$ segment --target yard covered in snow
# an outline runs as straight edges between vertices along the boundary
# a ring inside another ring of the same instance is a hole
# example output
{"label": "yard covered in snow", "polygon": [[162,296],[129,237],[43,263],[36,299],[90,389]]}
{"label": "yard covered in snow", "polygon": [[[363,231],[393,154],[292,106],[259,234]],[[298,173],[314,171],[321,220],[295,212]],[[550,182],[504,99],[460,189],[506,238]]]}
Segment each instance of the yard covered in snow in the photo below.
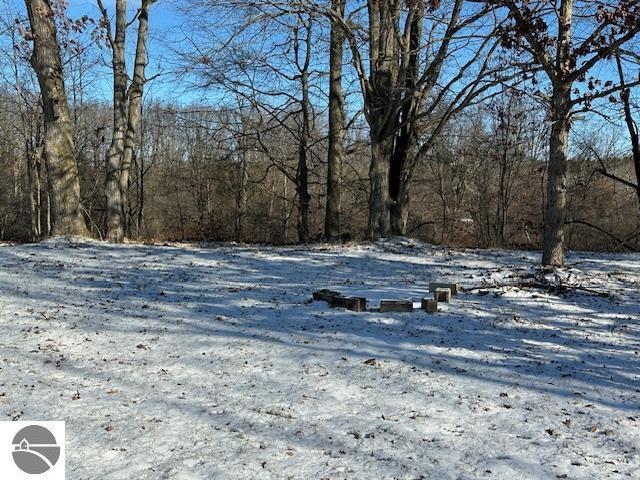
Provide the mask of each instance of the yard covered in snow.
{"label": "yard covered in snow", "polygon": [[[510,282],[535,269],[538,253],[469,250],[452,251],[397,239],[372,245],[298,248],[109,245],[56,239],[38,245],[0,246],[0,411],[3,420],[67,420],[67,479],[245,478],[366,479],[575,479],[640,478],[640,255],[570,254],[571,267],[558,273],[563,281],[586,288],[563,294],[507,287],[474,290],[460,295],[434,315],[423,313],[358,313],[330,309],[322,302],[309,302],[313,291],[327,286],[346,294],[363,294],[374,301],[426,296],[428,281],[456,281],[467,287]],[[612,292],[608,298],[594,292]]]}

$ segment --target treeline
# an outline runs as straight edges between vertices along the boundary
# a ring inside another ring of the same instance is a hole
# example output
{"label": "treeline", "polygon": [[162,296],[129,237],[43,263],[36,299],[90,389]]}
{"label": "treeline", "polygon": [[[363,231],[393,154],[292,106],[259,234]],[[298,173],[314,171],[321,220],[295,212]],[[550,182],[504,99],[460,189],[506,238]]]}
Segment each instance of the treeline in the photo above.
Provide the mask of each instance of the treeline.
{"label": "treeline", "polygon": [[[217,101],[179,104],[167,100],[142,102],[155,76],[149,72],[148,29],[153,23],[154,0],[143,0],[133,20],[127,18],[127,1],[118,0],[112,13],[98,1],[97,18],[70,19],[62,1],[26,0],[28,19],[3,19],[12,53],[3,57],[5,85],[0,93],[0,169],[0,238],[31,242],[55,234],[81,234],[111,240],[214,240],[281,243],[376,238],[391,235],[410,235],[432,242],[461,246],[543,248],[543,263],[562,266],[566,249],[635,250],[640,243],[640,161],[633,89],[638,82],[627,80],[636,58],[627,49],[640,29],[640,11],[628,2],[590,2],[370,1],[232,1],[200,0],[183,3],[179,14],[191,21],[188,35],[175,49],[174,84],[190,85],[191,91],[212,92]],[[113,80],[113,105],[85,99],[86,92],[96,85],[106,59]],[[135,49],[127,56],[126,34],[135,32]],[[602,79],[591,76],[596,66]]]}
{"label": "treeline", "polygon": [[[214,240],[246,242],[292,243],[298,241],[296,190],[290,177],[295,175],[298,151],[287,130],[272,130],[261,139],[265,146],[277,150],[277,165],[257,143],[255,131],[260,123],[248,108],[216,111],[204,105],[184,107],[152,104],[145,107],[141,129],[141,142],[135,153],[129,186],[126,222],[128,237],[142,241]],[[462,246],[538,248],[543,234],[546,162],[544,142],[546,126],[538,114],[522,105],[515,110],[513,97],[503,96],[451,123],[431,156],[425,159],[412,183],[413,198],[406,233],[430,242]],[[569,226],[568,245],[572,249],[624,250],[623,241],[637,246],[639,215],[634,191],[595,173],[601,166],[597,156],[605,159],[608,170],[626,178],[633,178],[633,162],[629,156],[620,156],[610,149],[604,134],[581,146],[581,152],[569,162],[570,219],[599,226],[612,236],[580,223]],[[0,131],[2,170],[12,174],[2,176],[0,207],[0,233],[3,240],[34,241],[51,234],[51,217],[45,165],[37,155],[30,172],[21,137],[11,126],[17,99],[7,93],[1,96],[0,121],[8,127]],[[76,143],[84,214],[91,236],[104,239],[106,234],[105,157],[108,150],[109,105],[87,104],[77,112]],[[344,239],[365,239],[368,216],[368,171],[370,154],[364,125],[355,125],[351,131],[343,181],[341,234]],[[327,126],[312,133],[315,143],[309,164],[311,239],[323,239],[326,206]],[[507,120],[500,116],[504,108],[509,114]]]}

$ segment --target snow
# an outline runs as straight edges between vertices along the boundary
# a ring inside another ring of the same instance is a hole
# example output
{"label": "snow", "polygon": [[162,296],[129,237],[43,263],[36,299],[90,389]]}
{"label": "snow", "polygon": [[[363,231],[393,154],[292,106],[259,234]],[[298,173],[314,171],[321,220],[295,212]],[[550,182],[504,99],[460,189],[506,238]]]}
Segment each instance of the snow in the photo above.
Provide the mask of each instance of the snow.
{"label": "snow", "polygon": [[[426,294],[428,281],[457,282],[468,288],[507,283],[534,269],[538,253],[512,251],[448,250],[399,239],[364,245],[278,248],[219,245],[113,246],[97,242],[56,239],[38,245],[0,246],[0,412],[3,420],[65,420],[67,424],[67,470],[69,479],[347,478],[352,479],[575,479],[638,478],[640,464],[640,255],[577,253],[569,256],[570,268],[548,273],[548,280],[587,288],[563,294],[508,286],[468,290],[435,315],[331,310],[323,302],[310,302],[311,292],[324,287],[369,297],[373,306],[382,299],[419,299]],[[612,292],[608,298],[592,292]]]}

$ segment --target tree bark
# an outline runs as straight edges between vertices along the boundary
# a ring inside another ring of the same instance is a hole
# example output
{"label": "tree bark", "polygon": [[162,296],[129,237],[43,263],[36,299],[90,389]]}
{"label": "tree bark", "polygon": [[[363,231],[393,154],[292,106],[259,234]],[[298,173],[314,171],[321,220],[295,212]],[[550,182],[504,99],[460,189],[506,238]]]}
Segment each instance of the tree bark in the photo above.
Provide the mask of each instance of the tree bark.
{"label": "tree bark", "polygon": [[303,97],[302,102],[302,125],[299,149],[299,161],[296,179],[297,183],[298,205],[298,240],[302,243],[306,243],[310,241],[309,220],[309,207],[311,198],[308,189],[308,166],[307,157],[309,145],[310,128],[309,113],[308,72],[302,72],[302,93]]}
{"label": "tree bark", "polygon": [[[415,116],[419,107],[419,99],[415,95],[405,100],[398,123],[404,124],[397,133],[390,168],[389,190],[392,203],[390,212],[391,218],[391,230],[394,235],[405,235],[407,223],[410,197],[409,186],[412,174],[412,170],[409,161],[410,152],[415,149],[417,141]],[[424,2],[420,0],[416,4],[413,11],[413,17],[410,25],[409,42],[408,56],[409,60],[406,68],[404,84],[406,93],[415,91],[420,75],[420,53],[425,7]]]}
{"label": "tree bark", "polygon": [[371,140],[371,160],[369,176],[370,184],[368,238],[373,241],[386,236],[390,233],[390,206],[391,202],[389,194],[389,173],[390,159],[393,148],[393,137],[387,136],[380,138],[372,133]]}
{"label": "tree bark", "polygon": [[[327,193],[325,223],[325,240],[334,241],[340,237],[341,195],[341,188],[344,150],[345,130],[344,95],[342,88],[344,41],[344,32],[335,19],[332,19],[331,26],[330,43],[329,104],[329,134],[327,172]],[[332,0],[332,8],[341,18],[344,13],[346,0]]]}
{"label": "tree bark", "polygon": [[401,2],[394,0],[382,2],[369,0],[368,5],[369,15],[370,89],[365,98],[366,114],[371,133],[371,147],[369,217],[367,237],[372,241],[389,235],[391,230],[390,213],[389,174],[395,134],[399,116],[394,108],[399,92],[397,88],[399,69],[399,51],[398,38],[400,34],[398,25],[401,8]]}
{"label": "tree bark", "polygon": [[[126,19],[126,0],[116,0],[116,16],[115,37],[110,39],[112,51],[113,87],[113,133],[110,147],[107,154],[106,171],[106,184],[105,188],[107,208],[107,241],[114,243],[122,243],[124,239],[123,200],[120,185],[120,173],[123,161],[123,156],[125,145],[125,137],[127,129],[127,104],[126,100],[127,86],[127,77],[125,61]],[[106,10],[102,7],[103,15],[108,19]]]}
{"label": "tree bark", "polygon": [[27,173],[29,185],[29,193],[31,220],[31,240],[38,241],[41,237],[41,185],[40,178],[41,170],[40,166],[39,149],[35,148],[31,145],[27,145],[26,149],[27,157]]}
{"label": "tree bark", "polygon": [[551,110],[552,118],[552,125],[550,138],[547,189],[546,221],[544,235],[542,264],[546,266],[555,266],[560,267],[564,265],[565,258],[564,251],[564,228],[566,217],[567,163],[571,108],[570,90],[564,85],[554,87]]}
{"label": "tree bark", "polygon": [[395,193],[395,199],[392,194],[391,201],[391,207],[390,211],[391,221],[391,230],[392,234],[402,236],[406,235],[407,223],[408,223],[410,200],[410,170],[405,170],[400,178],[397,188],[397,193]]}
{"label": "tree bark", "polygon": [[239,182],[236,194],[236,217],[234,237],[237,242],[241,242],[245,240],[245,221],[248,209],[248,185],[249,179],[248,162],[249,148],[247,144],[247,138],[243,122],[243,129],[242,136],[240,140],[240,161],[237,167],[237,174]]}
{"label": "tree bark", "polygon": [[573,0],[562,0],[558,18],[557,62],[555,74],[548,72],[553,84],[553,94],[551,100],[551,119],[552,123],[549,147],[549,159],[547,185],[547,195],[546,218],[543,243],[542,265],[547,266],[563,267],[565,262],[564,247],[564,228],[566,217],[566,202],[568,146],[571,112],[571,94],[572,82],[569,75],[573,70],[571,63],[572,54],[571,49],[573,9]]}
{"label": "tree bark", "polygon": [[124,147],[119,175],[119,185],[122,207],[121,213],[125,236],[130,234],[130,228],[127,211],[129,206],[128,197],[130,175],[134,149],[142,112],[142,107],[145,79],[145,69],[148,62],[148,50],[147,46],[148,32],[149,6],[156,0],[143,0],[138,15],[138,30],[133,79],[127,94],[128,98],[127,126]]}
{"label": "tree bark", "polygon": [[30,22],[34,43],[31,63],[37,75],[42,97],[43,109],[45,124],[44,157],[48,172],[51,197],[52,231],[53,235],[75,235],[88,236],[88,232],[82,216],[79,179],[71,126],[71,117],[65,90],[63,71],[55,24],[50,0],[25,0]]}
{"label": "tree bark", "polygon": [[288,195],[289,197],[288,184],[289,180],[286,174],[283,173],[283,185],[282,206],[281,213],[282,217],[281,221],[282,235],[282,239],[283,243],[287,243],[288,240],[289,222]]}
{"label": "tree bark", "polygon": [[298,198],[298,219],[297,226],[299,243],[306,243],[310,240],[309,217],[310,202],[311,198],[308,187],[308,154],[310,142],[311,128],[310,112],[311,108],[309,90],[309,70],[311,62],[312,42],[312,34],[311,19],[305,25],[304,56],[300,64],[300,44],[297,29],[295,35],[294,46],[296,61],[298,67],[302,97],[300,102],[301,108],[301,120],[299,142],[299,153],[296,177],[296,191]]}

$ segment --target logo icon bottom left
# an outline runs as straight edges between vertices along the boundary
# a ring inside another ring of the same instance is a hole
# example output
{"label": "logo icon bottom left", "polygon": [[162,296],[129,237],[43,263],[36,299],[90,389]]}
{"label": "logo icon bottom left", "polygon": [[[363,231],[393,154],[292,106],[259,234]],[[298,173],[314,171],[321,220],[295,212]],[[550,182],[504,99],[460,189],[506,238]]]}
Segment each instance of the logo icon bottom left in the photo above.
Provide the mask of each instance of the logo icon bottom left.
{"label": "logo icon bottom left", "polygon": [[44,427],[39,425],[28,425],[17,432],[13,439],[12,445],[13,449],[12,453],[13,459],[17,467],[25,473],[33,475],[41,474],[45,473],[55,466],[60,457],[61,448],[51,431]]}

